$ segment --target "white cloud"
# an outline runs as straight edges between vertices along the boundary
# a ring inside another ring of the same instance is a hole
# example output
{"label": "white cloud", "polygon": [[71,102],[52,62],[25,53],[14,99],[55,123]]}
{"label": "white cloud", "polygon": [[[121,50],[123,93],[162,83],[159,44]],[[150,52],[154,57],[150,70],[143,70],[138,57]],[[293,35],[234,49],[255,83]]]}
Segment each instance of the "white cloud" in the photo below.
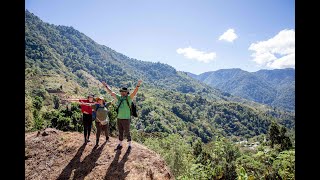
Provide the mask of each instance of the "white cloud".
{"label": "white cloud", "polygon": [[227,31],[222,34],[219,38],[219,40],[224,40],[230,42],[232,42],[238,37],[237,34],[236,35],[234,29],[228,29]]}
{"label": "white cloud", "polygon": [[289,30],[285,29],[285,30],[280,31],[277,35],[272,38],[265,41],[261,41],[256,43],[252,43],[249,48],[249,50],[256,51],[251,55],[254,59],[252,60],[255,61],[258,65],[276,69],[285,68],[294,68],[295,66],[295,32],[293,29]]}
{"label": "white cloud", "polygon": [[216,54],[217,53],[213,52],[208,53],[200,51],[191,47],[187,47],[189,48],[179,48],[175,51],[179,54],[183,54],[186,58],[190,59],[194,59],[200,62],[209,63],[209,62],[214,60],[215,57],[216,59]]}

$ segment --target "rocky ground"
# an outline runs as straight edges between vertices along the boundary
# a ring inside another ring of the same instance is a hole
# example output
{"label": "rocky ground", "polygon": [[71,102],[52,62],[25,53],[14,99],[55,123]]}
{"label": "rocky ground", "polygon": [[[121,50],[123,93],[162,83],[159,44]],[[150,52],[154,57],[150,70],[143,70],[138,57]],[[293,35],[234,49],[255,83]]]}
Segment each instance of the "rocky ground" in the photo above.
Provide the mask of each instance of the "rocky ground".
{"label": "rocky ground", "polygon": [[139,180],[156,179],[163,180],[174,179],[169,169],[166,165],[164,160],[156,153],[144,146],[135,142],[132,143],[133,147],[129,150],[126,141],[124,141],[122,150],[114,150],[117,144],[117,139],[111,136],[108,142],[105,141],[105,136],[101,135],[99,146],[95,146],[95,134],[91,134],[90,138],[91,142],[84,144],[83,139],[83,134],[76,132],[64,132],[54,129],[48,128],[43,131],[25,133],[25,179],[100,179],[111,180],[126,179]]}

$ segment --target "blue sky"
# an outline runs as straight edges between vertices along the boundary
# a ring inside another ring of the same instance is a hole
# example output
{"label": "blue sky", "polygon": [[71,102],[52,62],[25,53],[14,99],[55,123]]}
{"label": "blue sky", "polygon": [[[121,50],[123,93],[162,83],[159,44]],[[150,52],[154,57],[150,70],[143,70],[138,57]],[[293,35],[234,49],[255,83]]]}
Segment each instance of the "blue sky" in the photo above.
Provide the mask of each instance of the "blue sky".
{"label": "blue sky", "polygon": [[89,1],[79,0],[70,0],[66,1],[58,0],[51,1],[37,0],[25,0],[25,7],[45,22],[57,25],[71,26],[88,36],[98,43],[109,47],[129,57],[140,60],[166,63],[181,71],[185,71],[197,74],[220,69],[237,68],[252,72],[262,69],[294,68],[295,64],[295,1],[291,0],[184,0],[93,0]]}

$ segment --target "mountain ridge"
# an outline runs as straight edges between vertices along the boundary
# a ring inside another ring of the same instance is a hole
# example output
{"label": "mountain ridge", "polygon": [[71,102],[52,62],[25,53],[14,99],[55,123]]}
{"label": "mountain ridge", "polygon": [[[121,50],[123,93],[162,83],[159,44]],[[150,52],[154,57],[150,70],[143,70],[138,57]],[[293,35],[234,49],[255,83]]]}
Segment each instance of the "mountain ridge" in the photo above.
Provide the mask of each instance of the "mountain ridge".
{"label": "mountain ridge", "polygon": [[250,72],[243,70],[239,68],[231,68],[229,69],[218,69],[220,70],[206,72],[198,75],[190,75],[190,76],[213,87],[236,96],[239,96],[243,98],[275,107],[282,108],[286,110],[294,111],[295,105],[295,71],[293,68],[277,69],[272,70],[262,69],[255,72]]}

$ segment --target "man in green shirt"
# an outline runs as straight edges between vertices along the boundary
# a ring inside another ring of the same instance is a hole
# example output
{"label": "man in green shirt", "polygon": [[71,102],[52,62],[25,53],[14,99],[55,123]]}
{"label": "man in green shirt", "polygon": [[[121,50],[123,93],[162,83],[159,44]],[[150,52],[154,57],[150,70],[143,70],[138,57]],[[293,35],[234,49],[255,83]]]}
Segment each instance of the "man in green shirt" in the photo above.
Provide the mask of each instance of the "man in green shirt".
{"label": "man in green shirt", "polygon": [[127,87],[122,87],[120,90],[120,95],[113,92],[111,90],[106,83],[107,82],[102,81],[102,83],[106,88],[109,94],[115,98],[113,99],[117,100],[116,108],[117,107],[119,107],[117,118],[117,125],[119,133],[119,142],[116,148],[117,149],[122,149],[122,145],[123,137],[124,133],[127,138],[128,144],[128,148],[131,148],[131,141],[130,128],[131,112],[130,107],[132,100],[136,95],[141,84],[142,80],[139,80],[137,85],[134,91],[129,95],[129,91],[128,91]]}

